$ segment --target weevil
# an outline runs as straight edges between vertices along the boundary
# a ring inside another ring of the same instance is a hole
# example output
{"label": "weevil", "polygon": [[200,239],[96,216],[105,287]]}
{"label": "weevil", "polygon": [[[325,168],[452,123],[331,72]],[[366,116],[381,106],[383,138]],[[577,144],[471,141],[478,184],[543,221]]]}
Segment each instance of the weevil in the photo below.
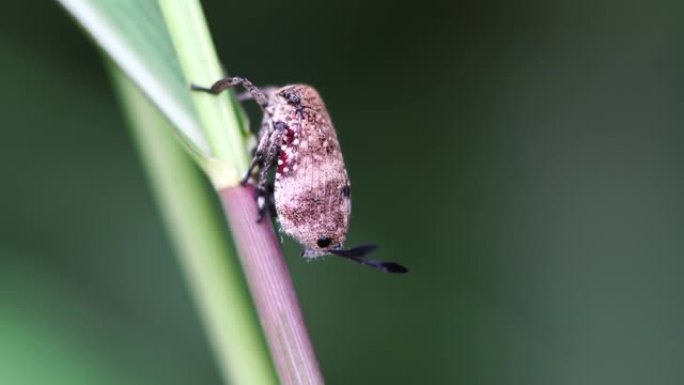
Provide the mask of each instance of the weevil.
{"label": "weevil", "polygon": [[[253,99],[263,111],[262,125],[258,133],[258,143],[243,183],[249,182],[254,176],[256,169],[256,195],[258,210],[257,221],[261,221],[268,209],[276,216],[283,232],[298,241],[304,248],[301,255],[311,259],[330,254],[340,256],[383,271],[393,273],[406,273],[408,269],[397,263],[368,259],[363,256],[376,249],[376,245],[364,245],[348,249],[343,248],[347,234],[351,209],[351,188],[336,132],[322,98],[313,87],[301,84],[289,85],[279,88],[271,87],[260,90],[248,80],[240,77],[232,77],[219,80],[208,88],[192,85],[193,90],[217,94],[240,85],[248,92],[239,99]],[[275,177],[271,189],[269,174],[275,169]]]}

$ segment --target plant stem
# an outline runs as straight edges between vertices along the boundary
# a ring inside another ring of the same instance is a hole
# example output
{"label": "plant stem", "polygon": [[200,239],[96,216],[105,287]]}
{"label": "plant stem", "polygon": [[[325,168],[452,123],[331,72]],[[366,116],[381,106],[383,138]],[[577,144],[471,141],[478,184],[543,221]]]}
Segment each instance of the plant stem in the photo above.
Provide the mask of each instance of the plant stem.
{"label": "plant stem", "polygon": [[[199,1],[195,0],[158,0],[187,83],[188,93],[191,83],[207,86],[224,76]],[[221,177],[221,187],[236,185],[242,175],[238,173],[247,169],[248,161],[245,138],[248,134],[242,125],[242,114],[239,107],[231,106],[231,93],[227,92],[217,96],[194,92],[192,98],[203,129],[213,153],[211,157],[225,161],[224,173]],[[231,175],[224,175],[227,171]],[[213,178],[215,185],[217,180]]]}
{"label": "plant stem", "polygon": [[269,385],[276,383],[272,367],[238,267],[225,238],[221,219],[211,202],[213,197],[199,171],[173,135],[173,129],[160,113],[116,66],[109,64],[112,77],[130,124],[132,134],[152,185],[155,196],[187,280],[218,362],[219,367],[226,381],[234,384]]}
{"label": "plant stem", "polygon": [[304,385],[324,383],[300,308],[299,304],[281,248],[272,226],[268,220],[256,223],[257,209],[252,188],[238,186],[223,189],[219,192],[233,235],[241,262],[256,305],[279,376],[282,384]]}
{"label": "plant stem", "polygon": [[[295,385],[322,384],[323,380],[280,246],[272,227],[268,221],[256,224],[257,210],[253,190],[238,185],[239,177],[236,171],[245,172],[248,164],[245,137],[241,125],[241,110],[235,105],[230,109],[231,98],[227,92],[218,97],[196,92],[193,97],[197,112],[213,152],[213,162],[203,164],[222,200],[226,216],[232,231],[238,252],[266,337],[281,383]],[[198,0],[159,0],[160,5],[187,82],[207,86],[223,76],[205,18]],[[221,161],[216,169],[212,166]]]}

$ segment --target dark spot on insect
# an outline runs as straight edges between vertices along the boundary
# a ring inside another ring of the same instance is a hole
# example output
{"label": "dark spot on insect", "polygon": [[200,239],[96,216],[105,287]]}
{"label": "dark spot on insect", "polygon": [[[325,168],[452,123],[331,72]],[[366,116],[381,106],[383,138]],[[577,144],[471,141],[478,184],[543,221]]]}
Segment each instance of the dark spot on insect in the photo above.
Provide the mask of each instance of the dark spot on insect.
{"label": "dark spot on insect", "polygon": [[326,237],[324,238],[320,238],[317,240],[317,244],[320,248],[324,248],[329,246],[331,243],[331,238]]}
{"label": "dark spot on insect", "polygon": [[289,129],[289,127],[285,122],[281,121],[277,121],[275,122],[274,123],[274,128],[277,130],[285,130]]}
{"label": "dark spot on insect", "polygon": [[299,106],[301,103],[301,96],[299,92],[295,89],[294,88],[290,88],[285,90],[281,91],[280,95],[284,97],[288,102],[288,104],[296,106]]}
{"label": "dark spot on insect", "polygon": [[349,185],[345,185],[342,189],[342,192],[343,196],[349,198],[351,194],[351,189]]}
{"label": "dark spot on insect", "polygon": [[304,111],[305,107],[300,105],[296,107],[295,108],[295,116],[296,116],[301,119],[305,118],[304,117]]}

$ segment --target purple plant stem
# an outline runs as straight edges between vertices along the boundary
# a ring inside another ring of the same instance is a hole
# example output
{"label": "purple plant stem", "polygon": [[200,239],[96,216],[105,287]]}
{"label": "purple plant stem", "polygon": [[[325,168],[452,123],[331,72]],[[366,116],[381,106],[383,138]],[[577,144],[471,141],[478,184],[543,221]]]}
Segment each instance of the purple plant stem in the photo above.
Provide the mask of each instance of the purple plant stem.
{"label": "purple plant stem", "polygon": [[257,211],[253,188],[238,186],[222,189],[219,193],[233,235],[244,272],[257,309],[281,384],[323,384],[324,382],[307,330],[281,247],[270,221],[265,218],[261,223],[256,223]]}

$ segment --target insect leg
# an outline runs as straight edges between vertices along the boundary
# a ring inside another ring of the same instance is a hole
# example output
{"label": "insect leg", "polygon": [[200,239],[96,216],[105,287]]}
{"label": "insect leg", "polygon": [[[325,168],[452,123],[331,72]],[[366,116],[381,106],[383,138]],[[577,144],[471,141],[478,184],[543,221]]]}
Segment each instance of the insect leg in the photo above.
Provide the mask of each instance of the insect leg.
{"label": "insect leg", "polygon": [[283,135],[288,126],[283,122],[279,121],[272,124],[273,128],[269,135],[265,135],[260,142],[259,148],[263,150],[263,165],[260,170],[257,185],[257,202],[258,212],[257,223],[263,219],[267,206],[268,198],[268,174],[270,169],[274,167]]}
{"label": "insect leg", "polygon": [[268,209],[270,213],[272,218],[273,218],[277,217],[277,213],[275,204],[274,189],[274,183],[272,182],[268,184],[267,189],[267,199]]}
{"label": "insect leg", "polygon": [[[264,167],[264,155],[269,145],[271,125],[268,121],[264,121],[261,128],[258,133],[259,143],[254,151],[250,165],[248,168],[247,172],[241,181],[241,185],[245,185],[253,175],[256,168],[260,168],[260,169]],[[272,165],[266,165],[266,167],[272,167]]]}
{"label": "insect leg", "polygon": [[275,204],[274,193],[274,186],[273,182],[271,182],[266,184],[266,186],[257,188],[256,193],[258,212],[257,222],[261,221],[265,215],[266,210],[270,212],[272,218],[277,217],[277,212]]}
{"label": "insect leg", "polygon": [[229,77],[217,81],[209,88],[202,87],[194,84],[191,85],[191,89],[197,91],[207,92],[215,95],[219,94],[227,89],[240,85],[246,89],[254,100],[261,108],[265,113],[268,103],[268,99],[265,93],[260,90],[247,79],[238,77]]}
{"label": "insect leg", "polygon": [[367,245],[358,246],[351,249],[335,249],[329,251],[333,254],[356,262],[389,273],[396,273],[401,274],[409,272],[407,268],[395,262],[388,262],[365,258],[364,256],[377,248],[376,245],[369,244]]}
{"label": "insect leg", "polygon": [[[254,98],[251,92],[247,91],[246,92],[240,93],[236,95],[237,100],[241,102],[254,99]],[[260,89],[265,95],[269,95],[275,93],[278,89],[278,87],[272,86],[267,86],[265,87],[260,87]]]}

